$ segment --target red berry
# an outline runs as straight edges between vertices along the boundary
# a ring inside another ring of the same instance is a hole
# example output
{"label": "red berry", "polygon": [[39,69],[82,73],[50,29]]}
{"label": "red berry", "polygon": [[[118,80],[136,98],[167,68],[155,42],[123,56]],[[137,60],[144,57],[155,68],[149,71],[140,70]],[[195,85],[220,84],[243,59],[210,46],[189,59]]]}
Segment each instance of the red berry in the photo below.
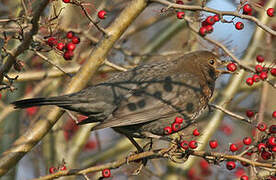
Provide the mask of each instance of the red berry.
{"label": "red berry", "polygon": [[97,142],[94,141],[94,140],[90,140],[85,144],[84,149],[85,150],[90,150],[95,149],[96,145],[97,147]]}
{"label": "red berry", "polygon": [[267,145],[263,143],[259,143],[258,146],[258,151],[261,152],[265,150],[266,146]]}
{"label": "red berry", "polygon": [[246,152],[246,155],[250,156],[254,153],[251,149],[250,151]]}
{"label": "red berry", "polygon": [[102,170],[102,176],[105,178],[107,178],[111,176],[111,172],[110,169],[106,169]]}
{"label": "red berry", "polygon": [[179,19],[183,19],[185,14],[185,12],[177,12],[177,18]]}
{"label": "red berry", "polygon": [[275,118],[276,118],[276,112],[275,110],[272,114],[272,117]]}
{"label": "red berry", "polygon": [[276,146],[272,147],[271,151],[274,152],[276,152]]}
{"label": "red berry", "polygon": [[189,169],[187,173],[187,175],[190,179],[194,179],[195,177],[196,172],[195,167],[194,169],[193,167]]}
{"label": "red berry", "polygon": [[195,136],[199,136],[200,134],[198,130],[199,129],[194,129],[193,134]]}
{"label": "red berry", "polygon": [[253,140],[249,137],[245,137],[243,140],[243,143],[246,145],[250,145],[252,141]]}
{"label": "red berry", "polygon": [[181,124],[182,122],[183,124],[183,118],[179,117],[176,117],[174,122],[177,123]]}
{"label": "red berry", "polygon": [[254,112],[251,110],[247,110],[246,113],[247,117],[250,118],[254,116]]}
{"label": "red berry", "polygon": [[74,37],[75,33],[72,31],[68,31],[70,32],[67,32],[66,36],[68,39],[72,39]]}
{"label": "red berry", "polygon": [[231,144],[229,148],[231,152],[234,152],[238,150],[238,148],[236,144]]}
{"label": "red berry", "polygon": [[204,171],[208,170],[210,165],[209,164],[205,159],[201,159],[199,164],[202,170],[206,170]]}
{"label": "red berry", "polygon": [[32,107],[30,107],[26,109],[27,114],[28,116],[32,116],[36,114],[38,110],[38,107],[36,106]]}
{"label": "red berry", "polygon": [[208,16],[205,21],[210,25],[213,25],[215,22],[214,18],[212,17],[214,16]]}
{"label": "red berry", "polygon": [[262,80],[263,80],[267,79],[268,75],[267,76],[267,72],[261,72],[260,75],[259,75]]}
{"label": "red berry", "polygon": [[0,100],[2,98],[2,94],[0,92]]}
{"label": "red berry", "polygon": [[196,141],[194,140],[193,140],[189,142],[189,147],[192,149],[194,149],[198,147],[198,145]]}
{"label": "red berry", "polygon": [[249,15],[253,14],[252,13],[252,8],[250,4],[245,4],[243,7],[243,13]]}
{"label": "red berry", "polygon": [[253,78],[250,77],[246,79],[246,83],[250,86],[253,85],[254,81],[253,82]]}
{"label": "red berry", "polygon": [[255,68],[256,72],[262,72],[263,68],[261,65],[256,65]]}
{"label": "red berry", "polygon": [[175,4],[179,4],[183,5],[185,3],[183,1],[179,0],[175,2],[177,3]]}
{"label": "red berry", "polygon": [[240,178],[240,180],[249,180],[249,177],[246,175],[242,175]]}
{"label": "red berry", "polygon": [[272,146],[276,146],[276,137],[271,136],[270,138],[269,136],[267,143],[268,141],[268,144]]}
{"label": "red berry", "polygon": [[271,75],[276,76],[276,68],[272,68],[270,71]]}
{"label": "red berry", "polygon": [[256,74],[255,73],[252,77],[253,81],[255,82],[259,82],[260,80],[260,76]]}
{"label": "red berry", "polygon": [[218,22],[220,19],[219,15],[214,15],[213,18],[215,22]]}
{"label": "red berry", "polygon": [[64,3],[70,3],[70,0],[63,0]]}
{"label": "red berry", "polygon": [[267,10],[267,14],[269,17],[273,17],[274,15],[274,11],[275,13],[274,8],[270,8],[268,9]]}
{"label": "red berry", "polygon": [[259,123],[257,126],[258,130],[263,131],[265,131],[267,127],[268,126],[264,123]]}
{"label": "red berry", "polygon": [[233,161],[228,161],[226,165],[227,169],[230,170],[234,169],[236,166],[235,162]]}
{"label": "red berry", "polygon": [[209,144],[210,148],[214,149],[218,146],[218,142],[216,140],[213,140],[209,141]]}
{"label": "red berry", "polygon": [[103,10],[100,10],[98,13],[98,17],[101,19],[105,19],[105,14],[106,16],[107,12]]}
{"label": "red berry", "polygon": [[206,26],[202,26],[199,30],[199,34],[202,36],[205,36],[208,32]]}
{"label": "red berry", "polygon": [[242,168],[241,167],[237,168],[237,170],[235,171],[235,175],[236,177],[240,177],[245,174],[245,170]]}
{"label": "red berry", "polygon": [[182,149],[187,150],[189,147],[189,142],[184,140],[184,142],[183,140],[180,144],[181,148],[184,148]]}
{"label": "red berry", "polygon": [[261,63],[264,62],[265,59],[264,58],[262,55],[257,55],[256,59],[258,63],[259,62]]}
{"label": "red berry", "polygon": [[269,132],[273,134],[275,134],[276,132],[276,125],[271,125],[269,128]]}
{"label": "red berry", "polygon": [[172,133],[172,128],[169,126],[166,127],[162,130],[164,130],[164,134],[168,135]]}
{"label": "red berry", "polygon": [[235,24],[235,28],[238,30],[242,30],[244,28],[244,24],[242,22],[238,22]]}
{"label": "red berry", "polygon": [[48,45],[51,46],[57,45],[58,41],[57,42],[56,38],[52,37],[49,37],[47,41]]}
{"label": "red berry", "polygon": [[72,42],[70,42],[66,44],[66,49],[70,51],[73,51],[76,47],[76,45]]}
{"label": "red berry", "polygon": [[61,42],[59,42],[56,47],[58,50],[63,51],[64,47],[65,49],[65,44]]}
{"label": "red berry", "polygon": [[240,163],[244,166],[247,167],[251,164],[249,164],[245,162],[241,161]]}
{"label": "red berry", "polygon": [[227,69],[232,72],[236,71],[237,67],[238,66],[234,63],[232,62],[227,65]]}
{"label": "red berry", "polygon": [[49,170],[50,175],[51,174],[55,172],[56,170],[56,168],[54,167],[50,167]]}
{"label": "red berry", "polygon": [[80,42],[80,38],[76,36],[73,36],[72,39],[72,43],[77,44],[81,43]]}
{"label": "red berry", "polygon": [[213,26],[212,25],[208,25],[206,26],[207,32],[208,33],[214,32],[213,31]]}
{"label": "red berry", "polygon": [[65,51],[63,56],[65,60],[71,60],[72,59],[74,55],[73,51],[68,50],[66,51]]}
{"label": "red berry", "polygon": [[261,157],[265,160],[266,160],[270,159],[272,154],[270,152],[264,151],[261,153]]}
{"label": "red berry", "polygon": [[181,127],[182,126],[178,123],[176,123],[174,122],[171,126],[172,131],[176,131],[174,132],[178,131],[179,131],[179,130]]}
{"label": "red berry", "polygon": [[64,164],[63,166],[58,169],[62,171],[63,171],[67,170],[67,168]]}

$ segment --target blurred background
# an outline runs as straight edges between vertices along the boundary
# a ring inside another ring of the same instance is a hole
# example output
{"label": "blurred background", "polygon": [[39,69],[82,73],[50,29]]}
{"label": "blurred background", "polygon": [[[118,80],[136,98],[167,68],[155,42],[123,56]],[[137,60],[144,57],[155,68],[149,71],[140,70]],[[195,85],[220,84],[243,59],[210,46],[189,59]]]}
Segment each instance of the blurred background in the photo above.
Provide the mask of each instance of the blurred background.
{"label": "blurred background", "polygon": [[[60,95],[70,80],[69,76],[58,70],[56,66],[73,75],[91,54],[91,52],[102,35],[89,21],[80,8],[64,3],[60,0],[53,0],[42,15],[38,33],[30,50],[23,53],[17,58],[19,67],[15,67],[8,73],[9,77],[18,77],[12,85],[12,89],[1,89],[0,112],[0,154],[8,149],[15,140],[33,123],[41,118],[47,118],[47,114],[53,107],[36,107],[20,110],[16,110],[9,104],[16,100],[29,97],[46,97]],[[52,129],[12,170],[0,179],[15,179],[22,180],[34,178],[48,174],[51,167],[81,168],[113,161],[126,156],[136,151],[126,138],[110,129],[105,129],[94,132],[87,131],[90,126],[77,126],[72,118],[68,113],[64,114]],[[109,54],[107,59],[111,62],[125,68],[131,68],[144,61],[153,61],[163,58],[173,58],[186,52],[202,49],[207,49],[221,55],[222,59],[230,62],[232,59],[216,46],[210,43],[189,28],[186,21],[182,19],[177,19],[175,10],[164,10],[164,6],[155,3],[149,5],[122,36]],[[259,113],[262,104],[262,112],[255,119],[257,123],[261,119],[268,124],[274,124],[271,115],[276,108],[276,91],[268,83],[260,82],[250,86],[246,85],[245,80],[251,74],[242,70],[232,75],[220,77],[212,103],[223,105],[228,109],[245,117],[247,109]],[[111,171],[112,175],[109,179],[193,179],[202,180],[215,179],[237,179],[244,174],[250,174],[250,169],[238,164],[234,170],[230,171],[225,168],[225,163],[214,165],[208,164],[204,159],[190,158],[187,162],[180,164],[173,163],[166,159],[159,159],[151,160],[138,176],[130,176],[138,165],[131,163]],[[214,26],[214,31],[206,36],[226,46],[234,55],[250,66],[254,67],[257,55],[263,55],[268,66],[275,63],[275,37],[256,27],[254,23],[230,16],[223,16],[225,20],[234,22],[228,23],[217,22]],[[211,150],[208,146],[208,139],[215,139],[219,142],[218,152],[228,152],[230,142],[239,144],[239,153],[246,148],[242,143],[243,136],[256,137],[255,124],[250,125],[230,117],[220,112],[212,111],[203,114],[199,122],[186,130],[188,139],[193,139],[192,132],[197,127],[201,133],[199,140],[202,149]],[[1,46],[11,50],[21,42],[12,38],[20,35],[20,29],[27,27],[28,23],[26,15],[30,15],[40,2],[33,0],[0,0],[0,19],[12,18],[17,18],[16,22],[0,23],[1,41]],[[84,0],[84,7],[95,21],[99,21],[99,26],[106,27],[114,20],[126,5],[129,0]],[[67,31],[74,31],[80,38],[80,42],[77,46],[72,61],[66,61],[61,52],[49,46],[44,42],[51,36],[62,42],[66,42],[66,35]],[[248,2],[253,5],[253,16],[263,20],[268,26],[276,28],[276,19],[264,17],[267,3],[276,4],[265,0],[253,0]],[[241,1],[227,0],[209,0],[205,6],[224,11],[236,11]],[[90,85],[103,81],[118,70],[104,64],[92,79]],[[196,28],[200,27],[203,20],[208,16],[215,14],[185,11],[185,15],[193,20]],[[103,21],[97,17],[98,10],[104,10],[108,13]],[[164,147],[168,146],[167,142],[159,141],[154,143],[154,148]],[[244,22],[244,29],[239,31],[235,27],[234,23],[239,21]],[[189,5],[201,5],[201,1],[197,0],[182,1]],[[34,48],[46,56],[51,63],[34,53]],[[98,179],[101,173],[93,173],[86,175],[92,179]],[[5,59],[5,51],[1,50],[1,64]],[[85,178],[73,176],[59,179],[83,179]],[[85,117],[72,113],[79,120]]]}

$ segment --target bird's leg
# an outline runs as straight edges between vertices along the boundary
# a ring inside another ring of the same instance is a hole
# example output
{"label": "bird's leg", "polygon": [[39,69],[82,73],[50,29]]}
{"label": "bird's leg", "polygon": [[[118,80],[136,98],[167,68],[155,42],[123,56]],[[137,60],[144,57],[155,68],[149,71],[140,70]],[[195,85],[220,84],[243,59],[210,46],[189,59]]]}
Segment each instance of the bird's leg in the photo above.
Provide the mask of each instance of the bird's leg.
{"label": "bird's leg", "polygon": [[[126,136],[130,141],[136,148],[138,152],[139,153],[144,152],[143,148],[141,148],[141,146],[130,136],[126,135]],[[142,163],[137,170],[134,170],[136,171],[132,174],[135,175],[139,174],[139,173],[143,167],[144,165],[145,167],[147,163],[147,159],[145,157],[143,160],[142,158]],[[128,161],[128,156],[127,158],[127,163]]]}
{"label": "bird's leg", "polygon": [[126,136],[136,148],[138,152],[139,153],[143,152],[143,150],[139,144],[131,137],[127,135]]}

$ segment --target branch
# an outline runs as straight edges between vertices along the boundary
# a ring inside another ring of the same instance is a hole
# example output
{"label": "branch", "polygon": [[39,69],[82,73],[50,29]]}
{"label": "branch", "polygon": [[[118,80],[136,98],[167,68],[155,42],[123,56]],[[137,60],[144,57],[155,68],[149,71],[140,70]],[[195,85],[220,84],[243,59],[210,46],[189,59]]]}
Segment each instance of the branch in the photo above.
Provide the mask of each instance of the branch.
{"label": "branch", "polygon": [[226,109],[221,106],[220,106],[213,104],[209,104],[210,106],[220,110],[230,116],[240,120],[244,121],[248,123],[252,123],[253,122],[249,119],[239,115],[230,111]]}
{"label": "branch", "polygon": [[276,168],[273,164],[254,161],[240,156],[241,155],[236,155],[228,154],[217,152],[195,151],[191,150],[183,151],[176,145],[172,145],[171,147],[162,149],[148,151],[128,156],[113,162],[108,163],[94,166],[82,169],[76,169],[61,171],[51,174],[38,178],[32,180],[48,180],[64,176],[79,175],[84,175],[88,173],[100,171],[104,169],[114,169],[119,167],[130,162],[136,162],[139,160],[146,159],[169,158],[167,159],[178,158],[179,156],[179,162],[186,159],[189,155],[201,157],[205,159],[209,162],[218,163],[227,160],[234,160],[247,163],[252,166],[257,167],[268,168],[276,172]]}
{"label": "branch", "polygon": [[164,0],[150,0],[153,2],[159,3],[167,6],[171,8],[181,9],[185,10],[196,11],[203,11],[212,13],[217,14],[221,16],[225,15],[228,16],[233,16],[238,17],[242,19],[246,19],[256,23],[255,24],[261,28],[265,31],[269,33],[274,36],[276,36],[276,31],[273,30],[264,24],[258,19],[253,16],[249,15],[240,14],[239,12],[229,11],[221,11],[204,6],[190,5],[181,5]]}
{"label": "branch", "polygon": [[39,28],[39,24],[38,22],[42,13],[47,6],[50,1],[51,0],[43,0],[39,3],[39,7],[36,10],[31,21],[32,27],[30,31],[26,33],[22,42],[18,47],[12,50],[7,59],[4,65],[1,66],[0,71],[0,83],[2,83],[3,79],[5,74],[9,72],[10,69],[15,62],[16,61],[16,57],[20,55],[22,53],[29,48],[29,44],[30,45],[34,35],[37,34]]}

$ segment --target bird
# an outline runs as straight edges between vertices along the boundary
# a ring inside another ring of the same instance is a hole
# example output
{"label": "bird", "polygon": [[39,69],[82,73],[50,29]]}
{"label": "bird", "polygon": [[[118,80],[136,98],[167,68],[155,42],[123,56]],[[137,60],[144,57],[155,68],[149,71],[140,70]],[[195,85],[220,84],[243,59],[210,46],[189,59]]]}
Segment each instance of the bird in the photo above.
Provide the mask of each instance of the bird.
{"label": "bird", "polygon": [[90,123],[98,123],[91,129],[96,130],[106,128],[113,128],[114,130],[127,136],[131,141],[137,147],[133,138],[159,138],[168,135],[164,129],[171,126],[177,117],[181,117],[183,120],[176,132],[180,131],[186,127],[192,124],[208,105],[208,103],[214,92],[216,79],[226,71],[218,69],[224,64],[217,55],[209,51],[202,50],[186,53],[179,57],[169,60],[163,59],[151,62],[146,62],[128,71],[116,73],[103,82],[88,87],[78,92],[54,97],[25,99],[13,102],[14,108],[26,108],[34,106],[55,105],[67,110],[74,111],[86,116],[86,119],[78,123],[80,125]]}

